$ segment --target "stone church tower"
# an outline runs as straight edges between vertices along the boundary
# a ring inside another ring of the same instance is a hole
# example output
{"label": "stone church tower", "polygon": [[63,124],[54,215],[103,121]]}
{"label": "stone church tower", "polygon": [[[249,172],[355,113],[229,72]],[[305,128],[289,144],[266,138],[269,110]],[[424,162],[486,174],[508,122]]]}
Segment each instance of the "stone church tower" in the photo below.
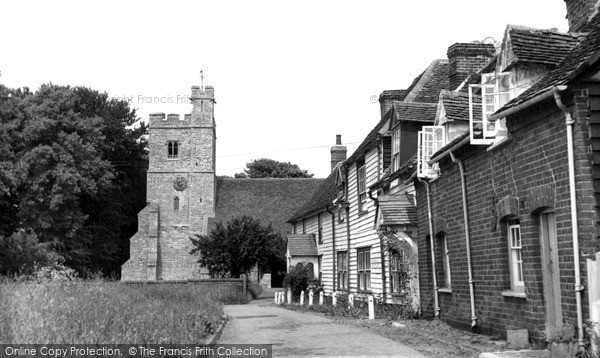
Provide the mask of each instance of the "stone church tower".
{"label": "stone church tower", "polygon": [[149,166],[147,176],[147,205],[138,215],[138,231],[130,240],[130,258],[122,267],[122,280],[129,281],[179,280],[200,278],[201,272],[196,258],[188,254],[192,247],[189,237],[197,233],[208,234],[208,219],[215,216],[215,159],[216,131],[214,117],[214,90],[212,86],[201,87],[192,87],[191,102],[193,106],[192,113],[183,115],[158,113],[150,115],[149,130]]}

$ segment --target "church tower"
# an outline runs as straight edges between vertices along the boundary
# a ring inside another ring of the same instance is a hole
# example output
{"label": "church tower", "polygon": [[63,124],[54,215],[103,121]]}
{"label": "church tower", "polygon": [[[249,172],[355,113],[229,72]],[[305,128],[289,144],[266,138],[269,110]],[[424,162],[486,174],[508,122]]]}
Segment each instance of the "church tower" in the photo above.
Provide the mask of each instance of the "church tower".
{"label": "church tower", "polygon": [[136,281],[171,280],[181,280],[200,278],[201,273],[197,258],[189,254],[192,247],[189,237],[199,234],[208,234],[208,219],[215,216],[215,161],[216,131],[214,117],[214,90],[212,86],[201,87],[193,86],[190,99],[193,106],[191,114],[186,115],[157,113],[150,115],[149,128],[149,166],[147,176],[147,205],[138,215],[138,232],[130,239],[130,258],[122,267],[122,279]]}

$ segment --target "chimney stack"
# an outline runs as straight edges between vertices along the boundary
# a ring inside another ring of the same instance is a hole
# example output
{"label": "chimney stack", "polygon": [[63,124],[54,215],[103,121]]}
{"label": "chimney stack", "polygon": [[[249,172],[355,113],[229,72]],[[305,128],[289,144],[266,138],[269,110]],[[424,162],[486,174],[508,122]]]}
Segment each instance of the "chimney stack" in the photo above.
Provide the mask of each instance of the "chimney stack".
{"label": "chimney stack", "polygon": [[477,72],[483,68],[495,56],[495,48],[493,44],[475,43],[455,43],[448,48],[447,55],[449,61],[448,76],[451,90],[456,90],[469,75]]}
{"label": "chimney stack", "polygon": [[394,102],[400,102],[404,100],[408,92],[407,90],[385,90],[380,94],[379,98],[381,117],[382,119],[389,110],[390,110]]}
{"label": "chimney stack", "polygon": [[589,20],[598,5],[598,0],[564,0],[566,4],[567,10],[567,16],[569,27],[569,32],[578,32]]}
{"label": "chimney stack", "polygon": [[337,164],[346,160],[347,149],[346,146],[342,145],[341,135],[337,134],[339,135],[336,135],[336,143],[335,145],[331,147],[331,171],[333,171]]}

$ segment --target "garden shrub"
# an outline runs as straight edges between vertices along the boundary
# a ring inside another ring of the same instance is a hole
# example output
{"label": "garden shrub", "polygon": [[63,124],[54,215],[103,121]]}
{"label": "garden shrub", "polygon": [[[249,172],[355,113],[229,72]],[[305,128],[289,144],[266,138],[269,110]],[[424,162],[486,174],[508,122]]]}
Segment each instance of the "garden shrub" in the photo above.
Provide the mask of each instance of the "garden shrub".
{"label": "garden shrub", "polygon": [[319,292],[320,285],[320,281],[314,277],[314,273],[310,266],[299,263],[297,265],[289,269],[283,280],[283,286],[286,290],[291,288],[292,292],[292,298],[294,301],[298,301],[302,291],[306,291],[310,286],[315,294]]}
{"label": "garden shrub", "polygon": [[58,267],[64,260],[60,255],[51,250],[48,243],[40,243],[36,234],[32,232],[28,232],[20,230],[8,237],[0,237],[0,275],[10,276],[27,275],[32,275],[41,267]]}

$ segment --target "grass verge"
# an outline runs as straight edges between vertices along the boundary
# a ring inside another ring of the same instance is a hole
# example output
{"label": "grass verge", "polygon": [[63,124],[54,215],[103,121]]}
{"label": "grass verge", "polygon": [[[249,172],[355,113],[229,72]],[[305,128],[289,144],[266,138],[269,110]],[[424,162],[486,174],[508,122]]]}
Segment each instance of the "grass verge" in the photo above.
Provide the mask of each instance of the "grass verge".
{"label": "grass verge", "polygon": [[223,318],[222,303],[240,303],[235,294],[220,290],[211,290],[190,284],[184,285],[128,285],[121,283],[99,282],[67,282],[23,283],[5,282],[0,284],[0,343],[23,344],[167,344],[202,344],[218,326]]}

